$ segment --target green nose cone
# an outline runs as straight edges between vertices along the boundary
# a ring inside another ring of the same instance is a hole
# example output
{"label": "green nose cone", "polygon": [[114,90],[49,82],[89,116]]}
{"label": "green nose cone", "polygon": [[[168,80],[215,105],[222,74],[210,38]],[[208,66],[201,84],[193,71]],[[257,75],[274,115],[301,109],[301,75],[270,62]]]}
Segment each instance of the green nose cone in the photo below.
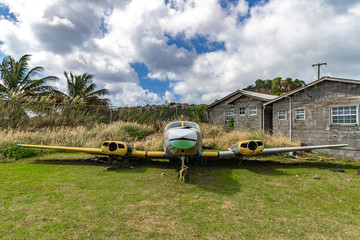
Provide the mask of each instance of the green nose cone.
{"label": "green nose cone", "polygon": [[170,144],[174,147],[178,149],[187,149],[192,147],[195,146],[196,142],[194,141],[180,140],[176,140],[174,141],[170,141]]}

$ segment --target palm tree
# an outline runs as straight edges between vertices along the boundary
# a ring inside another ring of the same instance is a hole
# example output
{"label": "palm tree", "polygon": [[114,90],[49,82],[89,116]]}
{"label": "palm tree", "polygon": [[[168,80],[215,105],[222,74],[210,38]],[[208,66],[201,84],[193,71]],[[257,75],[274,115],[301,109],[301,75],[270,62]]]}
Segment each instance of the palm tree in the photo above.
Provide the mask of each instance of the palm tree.
{"label": "palm tree", "polygon": [[1,76],[2,83],[0,83],[0,99],[7,100],[18,100],[16,101],[30,100],[39,97],[49,95],[55,88],[46,84],[49,81],[55,81],[59,79],[54,76],[49,76],[38,78],[44,70],[44,68],[39,66],[29,69],[28,65],[31,55],[24,55],[17,61],[10,56],[5,57],[2,62],[0,66]]}
{"label": "palm tree", "polygon": [[9,126],[16,127],[20,124],[28,121],[29,117],[26,112],[31,108],[31,100],[37,99],[37,100],[44,96],[48,96],[56,91],[54,87],[47,85],[47,81],[55,81],[59,79],[54,76],[39,77],[45,69],[39,66],[29,69],[29,65],[30,55],[24,55],[17,61],[10,56],[6,56],[3,60],[0,66],[1,77],[0,86],[0,100],[4,101],[0,105],[0,110],[1,112],[0,121],[5,121],[0,124],[3,126]]}
{"label": "palm tree", "polygon": [[107,106],[109,103],[109,99],[101,98],[100,97],[108,93],[108,90],[106,89],[95,90],[97,86],[94,82],[93,84],[93,80],[94,74],[85,73],[81,75],[73,75],[70,71],[69,75],[65,70],[64,75],[67,81],[67,85],[68,93],[67,97],[71,102],[76,101],[81,102],[86,105],[103,105]]}

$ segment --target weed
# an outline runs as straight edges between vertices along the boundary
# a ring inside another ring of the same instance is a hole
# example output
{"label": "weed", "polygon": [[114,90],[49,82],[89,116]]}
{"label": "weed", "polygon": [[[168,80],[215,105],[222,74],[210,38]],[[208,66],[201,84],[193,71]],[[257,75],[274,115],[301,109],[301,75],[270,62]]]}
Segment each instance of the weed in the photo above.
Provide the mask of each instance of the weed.
{"label": "weed", "polygon": [[44,151],[40,149],[34,149],[24,148],[20,148],[16,143],[8,142],[7,143],[0,145],[0,161],[4,161],[7,159],[13,159],[17,160],[23,158],[31,157],[40,155],[44,154]]}
{"label": "weed", "polygon": [[153,133],[155,132],[152,130],[141,129],[138,125],[131,124],[127,124],[122,127],[122,128],[134,138],[139,139],[141,139]]}

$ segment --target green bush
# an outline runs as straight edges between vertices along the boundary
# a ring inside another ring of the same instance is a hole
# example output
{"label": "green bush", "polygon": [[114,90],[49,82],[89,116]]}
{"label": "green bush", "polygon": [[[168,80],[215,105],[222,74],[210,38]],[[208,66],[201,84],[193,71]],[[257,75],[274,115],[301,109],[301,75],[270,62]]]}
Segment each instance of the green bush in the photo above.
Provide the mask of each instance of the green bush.
{"label": "green bush", "polygon": [[130,134],[131,137],[136,138],[142,139],[143,138],[149,135],[154,133],[154,131],[144,130],[139,128],[138,126],[130,124],[127,124],[122,127],[126,132]]}
{"label": "green bush", "polygon": [[44,154],[44,151],[40,149],[22,148],[16,145],[18,144],[14,143],[8,142],[1,145],[0,146],[0,161],[2,161],[2,162],[6,159],[14,159],[16,160],[29,157],[36,156]]}
{"label": "green bush", "polygon": [[231,118],[227,120],[228,127],[232,130],[234,129],[234,118]]}

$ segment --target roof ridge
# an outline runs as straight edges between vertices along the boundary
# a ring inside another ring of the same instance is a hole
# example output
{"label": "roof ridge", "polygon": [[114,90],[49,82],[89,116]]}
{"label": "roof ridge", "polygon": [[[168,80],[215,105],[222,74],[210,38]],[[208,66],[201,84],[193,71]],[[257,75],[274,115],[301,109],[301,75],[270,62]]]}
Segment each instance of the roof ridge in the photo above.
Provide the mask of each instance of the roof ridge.
{"label": "roof ridge", "polygon": [[277,101],[281,99],[289,96],[301,91],[307,88],[315,85],[324,81],[332,81],[348,83],[360,84],[360,80],[351,79],[339,78],[327,76],[325,76],[312,82],[303,86],[286,93],[268,102],[264,103],[264,105],[267,105]]}

